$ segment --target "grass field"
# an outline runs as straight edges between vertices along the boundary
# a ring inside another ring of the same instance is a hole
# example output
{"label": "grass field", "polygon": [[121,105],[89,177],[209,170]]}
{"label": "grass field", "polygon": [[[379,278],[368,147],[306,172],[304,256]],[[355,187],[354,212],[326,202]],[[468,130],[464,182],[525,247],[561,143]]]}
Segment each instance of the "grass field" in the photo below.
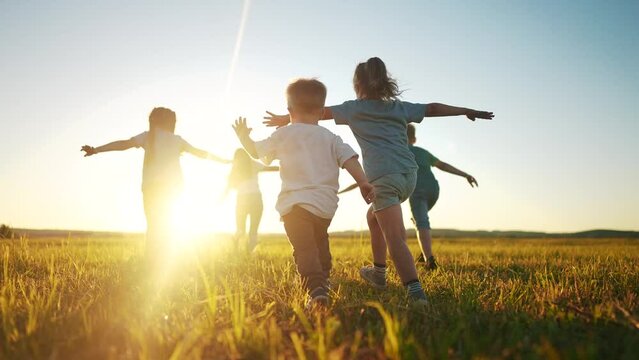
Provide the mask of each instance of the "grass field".
{"label": "grass field", "polygon": [[[422,358],[573,358],[636,359],[639,355],[639,241],[623,240],[474,239],[434,240],[441,268],[434,272],[419,271],[432,305],[421,312],[410,311],[395,271],[390,271],[390,288],[384,292],[372,290],[358,279],[358,268],[369,262],[369,249],[365,239],[334,239],[333,304],[327,313],[310,313],[304,310],[305,298],[292,263],[291,248],[283,238],[265,241],[252,256],[237,253],[222,245],[199,245],[174,253],[176,258],[151,277],[139,256],[140,239],[24,239],[0,242],[2,270],[0,289],[0,358],[116,358],[120,359],[199,358],[403,359]],[[416,251],[416,241],[411,240],[412,249]]]}

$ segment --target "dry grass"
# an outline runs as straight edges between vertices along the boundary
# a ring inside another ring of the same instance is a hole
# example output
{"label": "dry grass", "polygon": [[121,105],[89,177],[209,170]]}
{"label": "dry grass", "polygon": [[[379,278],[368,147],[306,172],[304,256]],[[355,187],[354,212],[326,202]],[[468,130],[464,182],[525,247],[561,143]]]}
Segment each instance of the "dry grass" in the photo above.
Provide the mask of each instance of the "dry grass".
{"label": "dry grass", "polygon": [[308,359],[375,358],[407,359],[416,358],[636,358],[639,353],[639,242],[626,240],[525,240],[491,239],[436,240],[435,248],[442,269],[434,272],[419,271],[432,305],[423,312],[411,311],[395,273],[391,270],[389,290],[382,292],[370,289],[358,279],[358,268],[369,261],[368,244],[359,238],[334,240],[333,306],[326,314],[303,311],[305,300],[292,263],[290,246],[282,238],[262,245],[254,256],[234,252],[223,246],[200,244],[185,250],[152,275],[138,256],[140,240],[72,239],[0,241],[1,270],[0,287],[0,358],[116,358],[120,359],[193,358],[304,358]]}

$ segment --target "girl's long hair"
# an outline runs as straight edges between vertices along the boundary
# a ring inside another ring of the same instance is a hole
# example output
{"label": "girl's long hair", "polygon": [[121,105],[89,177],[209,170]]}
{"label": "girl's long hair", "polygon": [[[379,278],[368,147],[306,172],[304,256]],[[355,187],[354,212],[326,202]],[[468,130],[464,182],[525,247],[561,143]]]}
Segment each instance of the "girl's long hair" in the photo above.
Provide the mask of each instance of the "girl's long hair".
{"label": "girl's long hair", "polygon": [[380,100],[387,101],[395,100],[401,95],[402,91],[400,91],[396,80],[392,78],[388,72],[384,63],[379,57],[372,57],[365,62],[359,63],[355,70],[353,81],[354,88],[359,98]]}
{"label": "girl's long hair", "polygon": [[229,175],[228,182],[229,188],[236,188],[237,190],[238,185],[244,181],[251,179],[253,175],[253,162],[250,157],[246,152],[246,151],[240,148],[235,151],[231,171]]}
{"label": "girl's long hair", "polygon": [[156,107],[151,112],[149,116],[149,131],[147,139],[147,145],[145,151],[144,163],[146,164],[153,159],[153,155],[154,151],[156,134],[158,130],[162,130],[174,133],[176,122],[176,113],[169,109],[162,107]]}

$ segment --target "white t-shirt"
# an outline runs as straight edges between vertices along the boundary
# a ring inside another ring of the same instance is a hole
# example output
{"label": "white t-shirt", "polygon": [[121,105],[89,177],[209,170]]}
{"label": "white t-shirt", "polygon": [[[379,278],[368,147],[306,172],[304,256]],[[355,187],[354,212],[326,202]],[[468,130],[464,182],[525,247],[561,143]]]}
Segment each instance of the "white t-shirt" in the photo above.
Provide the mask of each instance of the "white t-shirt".
{"label": "white t-shirt", "polygon": [[153,143],[151,143],[148,130],[130,139],[134,142],[136,147],[142,147],[145,151],[145,159],[143,169],[142,189],[144,190],[154,186],[182,186],[183,182],[182,172],[179,159],[182,152],[186,150],[189,144],[179,136],[167,131],[157,130],[154,135]]}
{"label": "white t-shirt", "polygon": [[256,142],[256,148],[258,155],[263,162],[268,165],[275,159],[280,159],[280,174],[282,185],[276,206],[276,210],[283,216],[290,212],[294,205],[299,205],[317,216],[331,220],[337,208],[338,201],[337,192],[339,188],[338,178],[340,169],[347,160],[358,156],[352,148],[343,142],[341,138],[328,130],[318,125],[294,123],[277,130],[268,138],[262,141]]}

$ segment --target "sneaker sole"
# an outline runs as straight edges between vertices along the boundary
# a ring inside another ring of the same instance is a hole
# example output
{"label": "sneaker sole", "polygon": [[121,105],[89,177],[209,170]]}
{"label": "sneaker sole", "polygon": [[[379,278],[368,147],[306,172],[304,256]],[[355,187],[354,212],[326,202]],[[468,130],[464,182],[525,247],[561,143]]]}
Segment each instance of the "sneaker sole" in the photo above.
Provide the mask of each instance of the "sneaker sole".
{"label": "sneaker sole", "polygon": [[427,309],[430,305],[429,301],[425,299],[420,299],[411,301],[409,308],[410,307],[413,310],[423,310]]}
{"label": "sneaker sole", "polygon": [[330,302],[330,298],[327,296],[321,295],[313,298],[306,304],[306,309],[309,310],[319,307],[322,308],[326,308],[328,307]]}
{"label": "sneaker sole", "polygon": [[372,280],[368,278],[363,270],[364,269],[360,269],[360,277],[366,281],[369,284],[375,288],[379,290],[383,290],[386,289],[386,285],[382,285],[378,284]]}

